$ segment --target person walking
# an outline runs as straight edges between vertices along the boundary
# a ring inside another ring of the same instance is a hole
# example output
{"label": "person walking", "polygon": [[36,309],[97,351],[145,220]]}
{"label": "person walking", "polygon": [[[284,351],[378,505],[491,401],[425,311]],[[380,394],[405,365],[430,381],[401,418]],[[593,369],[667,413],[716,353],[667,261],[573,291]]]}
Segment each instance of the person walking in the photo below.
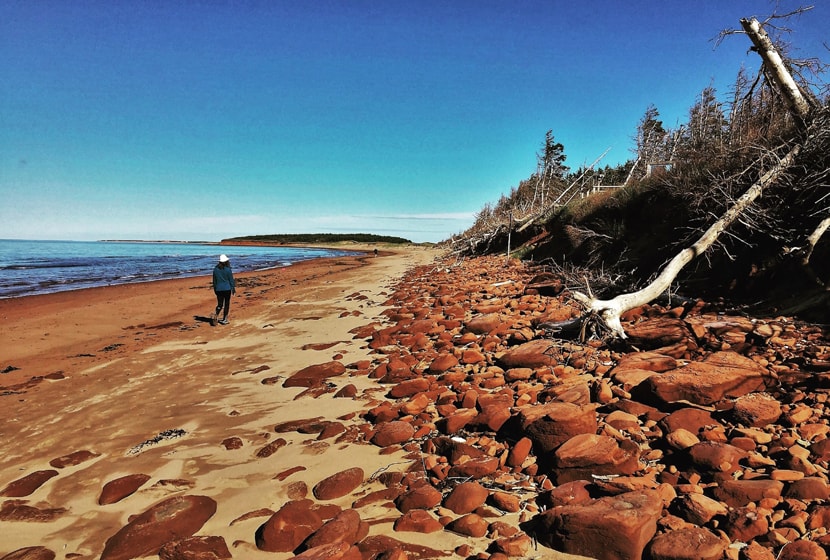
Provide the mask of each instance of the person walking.
{"label": "person walking", "polygon": [[213,288],[217,298],[217,304],[214,312],[211,318],[211,324],[215,324],[217,318],[222,311],[224,316],[217,322],[223,325],[229,324],[228,318],[231,295],[235,293],[235,282],[232,271],[229,258],[224,254],[219,256],[219,261],[213,271]]}

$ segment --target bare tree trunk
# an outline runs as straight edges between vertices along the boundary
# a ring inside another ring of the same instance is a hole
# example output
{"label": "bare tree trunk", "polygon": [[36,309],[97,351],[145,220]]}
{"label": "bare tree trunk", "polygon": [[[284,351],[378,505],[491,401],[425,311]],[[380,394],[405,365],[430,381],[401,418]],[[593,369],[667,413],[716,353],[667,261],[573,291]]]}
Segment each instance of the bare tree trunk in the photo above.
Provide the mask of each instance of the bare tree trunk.
{"label": "bare tree trunk", "polygon": [[[802,148],[797,143],[774,167],[765,173],[691,246],[678,253],[663,269],[654,281],[639,291],[619,295],[610,300],[598,300],[591,295],[577,292],[573,294],[574,298],[585,306],[588,311],[602,319],[611,334],[619,338],[627,338],[621,323],[621,315],[629,310],[652,301],[669,288],[681,270],[696,257],[711,247],[717,240],[720,234],[730,226],[754,200],[761,196],[765,187],[777,180],[792,163]],[[810,108],[783,62],[775,47],[755,18],[748,20],[742,18],[741,23],[761,56],[776,86],[787,101],[787,103],[802,125],[809,112]]]}
{"label": "bare tree trunk", "polygon": [[830,226],[830,218],[824,218],[807,239],[808,245],[802,257],[802,265],[808,265],[814,249],[818,242],[822,236]]}
{"label": "bare tree trunk", "polygon": [[741,25],[753,43],[777,89],[781,92],[791,112],[803,122],[810,111],[810,105],[802,94],[770,38],[755,18],[740,20]]}

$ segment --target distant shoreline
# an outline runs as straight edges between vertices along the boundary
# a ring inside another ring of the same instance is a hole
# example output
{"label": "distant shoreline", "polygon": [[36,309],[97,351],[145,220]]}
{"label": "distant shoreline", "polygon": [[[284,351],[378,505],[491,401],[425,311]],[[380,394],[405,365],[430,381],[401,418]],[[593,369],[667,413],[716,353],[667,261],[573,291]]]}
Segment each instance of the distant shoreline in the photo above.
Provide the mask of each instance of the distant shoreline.
{"label": "distant shoreline", "polygon": [[180,244],[203,245],[220,245],[222,242],[210,241],[192,241],[170,240],[160,240],[120,239],[102,239],[95,242],[116,243],[136,243],[159,244]]}

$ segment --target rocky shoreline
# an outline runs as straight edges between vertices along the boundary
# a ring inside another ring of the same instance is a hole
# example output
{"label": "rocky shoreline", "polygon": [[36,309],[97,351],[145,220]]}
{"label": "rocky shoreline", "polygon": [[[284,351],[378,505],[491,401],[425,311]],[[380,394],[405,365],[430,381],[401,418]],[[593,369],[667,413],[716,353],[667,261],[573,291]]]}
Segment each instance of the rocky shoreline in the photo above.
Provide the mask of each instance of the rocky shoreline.
{"label": "rocky shoreline", "polygon": [[547,337],[538,325],[565,320],[577,314],[563,299],[561,282],[551,275],[536,276],[522,265],[491,256],[413,272],[397,289],[388,318],[393,325],[361,331],[382,359],[368,374],[389,388],[388,397],[363,415],[372,425],[365,438],[385,450],[398,445],[410,452],[411,467],[407,473],[390,477],[381,499],[393,499],[400,516],[395,522],[396,531],[448,531],[491,540],[486,550],[455,550],[460,556],[521,557],[544,554],[542,547],[604,559],[823,559],[830,544],[827,467],[830,456],[826,400],[830,387],[830,346],[822,329],[783,318],[757,319],[708,313],[704,302],[673,308],[646,306],[625,316],[629,345],[611,350],[597,340],[582,344]]}
{"label": "rocky shoreline", "polygon": [[[440,260],[413,268],[382,294],[384,312],[366,324],[371,297],[359,290],[332,301],[332,311],[350,305],[329,321],[359,321],[349,332],[366,357],[348,359],[355,352],[339,342],[304,343],[302,352],[322,352],[337,345],[331,360],[275,375],[278,364],[265,354],[214,362],[213,400],[228,392],[219,381],[242,370],[247,374],[246,399],[216,405],[226,420],[203,420],[212,430],[164,432],[144,443],[131,475],[126,473],[118,442],[103,442],[50,460],[49,466],[5,484],[0,522],[21,524],[51,522],[69,514],[56,500],[28,502],[69,470],[78,474],[89,468],[81,487],[69,487],[56,497],[95,487],[99,506],[122,507],[128,497],[143,495],[144,506],[107,534],[102,560],[157,555],[163,559],[294,557],[326,560],[460,558],[481,559],[531,558],[800,560],[827,558],[830,509],[827,469],[830,458],[826,402],[830,387],[830,344],[822,328],[782,317],[758,319],[715,313],[702,301],[672,307],[646,305],[623,318],[629,341],[610,347],[598,339],[581,343],[560,338],[545,326],[577,316],[558,277],[499,256],[458,260]],[[221,442],[216,464],[246,465],[244,477],[217,485],[206,466],[170,479],[170,460],[200,457]],[[248,348],[274,325],[268,311],[241,328],[240,348]],[[32,546],[8,552],[1,560],[47,560],[57,557],[48,547]],[[264,434],[259,427],[270,408],[283,416]],[[257,284],[246,297],[251,306],[272,288]],[[188,344],[215,344],[191,328],[176,337],[196,337]],[[179,403],[190,390],[172,390]],[[319,455],[326,467],[314,466],[311,455]],[[251,408],[253,395],[263,403]]]}

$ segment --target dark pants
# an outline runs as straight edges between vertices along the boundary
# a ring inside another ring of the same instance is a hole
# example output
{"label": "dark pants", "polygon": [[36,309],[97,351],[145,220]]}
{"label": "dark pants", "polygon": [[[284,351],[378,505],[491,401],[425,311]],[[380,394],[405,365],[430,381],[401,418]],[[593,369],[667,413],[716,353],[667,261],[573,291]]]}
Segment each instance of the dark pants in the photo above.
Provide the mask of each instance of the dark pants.
{"label": "dark pants", "polygon": [[223,319],[227,318],[229,311],[230,307],[231,291],[230,290],[226,291],[215,291],[217,299],[217,304],[215,312],[217,315],[224,309]]}

